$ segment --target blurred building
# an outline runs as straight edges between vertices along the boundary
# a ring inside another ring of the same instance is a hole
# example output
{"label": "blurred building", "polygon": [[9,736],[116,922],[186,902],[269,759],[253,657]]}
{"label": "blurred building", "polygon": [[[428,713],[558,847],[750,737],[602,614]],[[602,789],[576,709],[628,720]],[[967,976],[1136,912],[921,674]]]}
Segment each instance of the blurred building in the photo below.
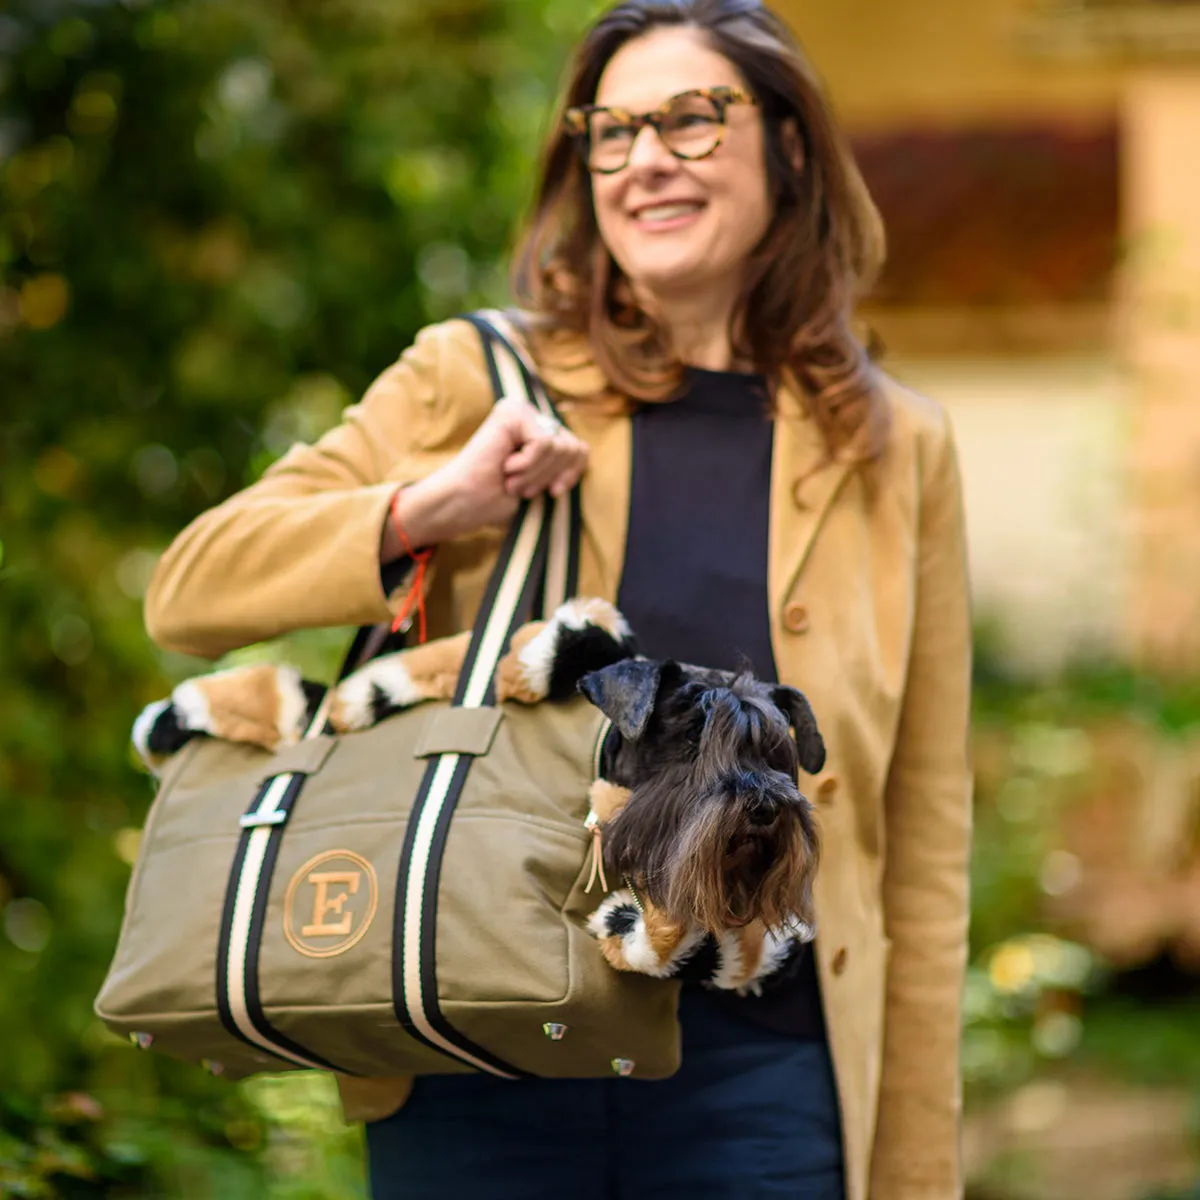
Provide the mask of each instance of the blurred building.
{"label": "blurred building", "polygon": [[890,262],[867,316],[883,341],[892,372],[947,404],[954,419],[963,457],[978,612],[1015,666],[1042,670],[1083,655],[1132,656],[1143,663],[1186,669],[1200,663],[1200,259],[1200,3],[1170,0],[778,0],[828,84],[889,228]]}

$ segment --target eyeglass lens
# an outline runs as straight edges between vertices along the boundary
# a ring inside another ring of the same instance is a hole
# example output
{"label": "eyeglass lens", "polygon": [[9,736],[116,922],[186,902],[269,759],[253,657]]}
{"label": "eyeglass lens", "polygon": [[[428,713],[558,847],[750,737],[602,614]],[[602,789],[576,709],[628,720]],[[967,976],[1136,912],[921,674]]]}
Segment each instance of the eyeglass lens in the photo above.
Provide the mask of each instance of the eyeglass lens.
{"label": "eyeglass lens", "polygon": [[[720,140],[723,127],[723,115],[720,105],[714,100],[702,95],[687,94],[675,98],[664,112],[657,115],[655,123],[662,139],[670,151],[678,157],[689,159],[702,157],[712,152]],[[635,139],[640,131],[640,123],[622,122],[616,113],[602,110],[590,114],[588,133],[588,166],[599,171],[619,169],[627,163]]]}

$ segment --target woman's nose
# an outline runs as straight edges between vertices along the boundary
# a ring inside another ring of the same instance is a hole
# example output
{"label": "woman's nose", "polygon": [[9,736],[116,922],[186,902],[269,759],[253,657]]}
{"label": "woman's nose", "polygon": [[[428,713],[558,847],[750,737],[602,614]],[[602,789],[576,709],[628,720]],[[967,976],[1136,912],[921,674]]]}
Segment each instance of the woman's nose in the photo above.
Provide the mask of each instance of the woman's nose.
{"label": "woman's nose", "polygon": [[638,133],[631,148],[628,166],[632,169],[636,169],[660,171],[672,168],[679,162],[667,148],[657,130],[653,126],[645,125]]}

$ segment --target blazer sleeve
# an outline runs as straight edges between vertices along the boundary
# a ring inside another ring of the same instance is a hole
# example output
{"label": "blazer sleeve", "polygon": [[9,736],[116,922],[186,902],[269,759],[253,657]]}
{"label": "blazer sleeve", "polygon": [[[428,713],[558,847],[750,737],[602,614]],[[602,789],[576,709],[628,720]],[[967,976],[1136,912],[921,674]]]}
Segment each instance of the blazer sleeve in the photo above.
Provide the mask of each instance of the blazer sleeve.
{"label": "blazer sleeve", "polygon": [[163,648],[208,658],[297,629],[364,625],[388,620],[402,605],[410,578],[385,595],[379,560],[380,542],[391,499],[398,487],[425,476],[441,451],[442,460],[461,445],[471,429],[457,429],[463,409],[481,417],[478,405],[455,403],[464,385],[491,400],[481,352],[477,363],[447,365],[447,358],[462,354],[461,338],[448,334],[446,325],[424,329],[410,348],[372,384],[360,403],[346,410],[343,421],[313,445],[295,445],[255,483],[195,519],[168,547],[158,562],[146,595],[145,618],[150,637]]}
{"label": "blazer sleeve", "polygon": [[886,843],[883,890],[885,929],[891,945],[885,1006],[883,1065],[869,1195],[874,1200],[954,1200],[962,1195],[960,1042],[961,1000],[967,956],[972,789],[969,747],[971,687],[971,627],[961,483],[953,438],[944,416],[941,429],[923,445],[915,614],[908,677],[894,753],[885,788]]}

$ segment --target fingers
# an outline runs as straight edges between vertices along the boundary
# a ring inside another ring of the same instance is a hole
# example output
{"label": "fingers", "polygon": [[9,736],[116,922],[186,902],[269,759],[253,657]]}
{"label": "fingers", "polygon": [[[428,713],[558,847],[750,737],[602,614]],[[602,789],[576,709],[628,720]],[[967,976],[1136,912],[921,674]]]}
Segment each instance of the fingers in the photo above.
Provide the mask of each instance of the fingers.
{"label": "fingers", "polygon": [[506,464],[506,489],[509,493],[527,499],[546,491],[557,497],[569,490],[582,475],[587,459],[586,447],[570,445],[548,445],[535,451],[526,462]]}
{"label": "fingers", "polygon": [[583,466],[573,467],[563,472],[552,481],[547,489],[552,497],[557,499],[568,493],[575,485],[583,474]]}
{"label": "fingers", "polygon": [[527,499],[548,490],[556,497],[563,494],[578,481],[587,463],[587,446],[560,424],[530,410],[531,419],[525,422],[527,440],[504,462],[505,488],[509,494]]}

